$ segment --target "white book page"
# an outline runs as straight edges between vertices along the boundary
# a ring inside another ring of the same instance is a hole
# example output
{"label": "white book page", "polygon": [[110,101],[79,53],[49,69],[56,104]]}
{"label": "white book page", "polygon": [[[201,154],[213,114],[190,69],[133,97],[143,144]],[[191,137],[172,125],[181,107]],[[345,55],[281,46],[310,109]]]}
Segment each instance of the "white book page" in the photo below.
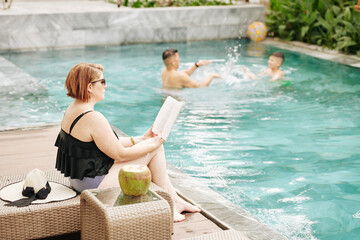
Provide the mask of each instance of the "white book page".
{"label": "white book page", "polygon": [[162,131],[162,138],[166,141],[176,120],[181,108],[183,105],[183,103],[178,101],[173,98],[169,96],[168,96],[160,110],[155,120],[152,131],[157,134]]}

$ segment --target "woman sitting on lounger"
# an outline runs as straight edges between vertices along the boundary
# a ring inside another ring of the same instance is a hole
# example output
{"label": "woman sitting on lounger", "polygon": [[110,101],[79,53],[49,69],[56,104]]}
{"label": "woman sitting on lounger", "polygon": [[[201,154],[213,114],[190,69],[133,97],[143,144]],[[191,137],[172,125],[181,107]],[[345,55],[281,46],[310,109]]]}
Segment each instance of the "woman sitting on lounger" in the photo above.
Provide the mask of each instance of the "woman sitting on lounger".
{"label": "woman sitting on lounger", "polygon": [[194,212],[201,211],[198,207],[192,205],[180,198],[175,191],[166,172],[166,160],[163,145],[164,141],[161,137],[161,134],[157,135],[153,133],[151,127],[143,136],[137,137],[118,137],[115,133],[106,119],[100,112],[94,111],[94,105],[98,102],[104,99],[106,84],[103,74],[103,66],[98,64],[83,63],[79,63],[70,70],[65,82],[65,86],[68,91],[67,95],[76,99],[68,106],[61,123],[61,130],[55,144],[58,148],[56,163],[56,168],[66,176],[70,176],[70,182],[75,189],[80,192],[85,189],[96,188],[106,188],[119,186],[118,179],[118,172],[122,166],[129,164],[147,165],[152,173],[152,181],[156,184],[169,192],[172,197],[174,204],[174,221],[182,221],[186,217],[180,213],[184,211]]}

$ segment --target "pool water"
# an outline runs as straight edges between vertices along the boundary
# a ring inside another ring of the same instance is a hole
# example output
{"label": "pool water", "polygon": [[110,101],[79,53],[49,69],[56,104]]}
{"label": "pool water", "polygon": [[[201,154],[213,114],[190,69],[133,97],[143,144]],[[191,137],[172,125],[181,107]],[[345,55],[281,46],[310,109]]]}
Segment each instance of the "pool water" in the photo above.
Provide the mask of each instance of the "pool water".
{"label": "pool water", "polygon": [[[79,62],[91,62],[104,64],[107,86],[105,100],[96,105],[96,109],[104,114],[112,124],[130,135],[142,135],[151,125],[168,93],[185,104],[165,145],[167,160],[223,195],[290,239],[358,239],[360,234],[360,88],[360,69],[318,59],[284,50],[286,58],[282,68],[286,76],[285,81],[269,82],[267,78],[252,80],[245,77],[241,65],[248,66],[254,73],[266,69],[269,53],[280,50],[266,45],[254,45],[243,40],[99,47],[18,53],[4,53],[0,55],[37,79],[38,83],[27,86],[19,86],[20,91],[8,94],[5,84],[0,91],[0,127],[21,126],[43,123],[59,122],[67,106],[71,101],[64,89],[64,81],[70,68]],[[162,51],[167,48],[178,48],[181,60],[180,68],[185,69],[200,59],[225,59],[225,62],[212,63],[197,70],[192,77],[199,81],[212,72],[221,73],[224,79],[215,79],[210,87],[202,89],[186,89],[179,91],[165,92],[161,90]],[[33,92],[34,88],[43,90]]]}

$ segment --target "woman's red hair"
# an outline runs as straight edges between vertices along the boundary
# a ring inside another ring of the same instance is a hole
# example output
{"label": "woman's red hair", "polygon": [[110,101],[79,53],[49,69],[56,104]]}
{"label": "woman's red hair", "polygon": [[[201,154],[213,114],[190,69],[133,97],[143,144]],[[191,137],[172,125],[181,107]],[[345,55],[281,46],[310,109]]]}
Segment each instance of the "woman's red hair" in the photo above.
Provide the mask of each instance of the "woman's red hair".
{"label": "woman's red hair", "polygon": [[87,102],[90,97],[89,93],[87,89],[88,88],[88,84],[99,79],[104,69],[101,64],[83,63],[79,63],[72,68],[68,74],[65,82],[65,86],[68,91],[67,96],[68,96]]}

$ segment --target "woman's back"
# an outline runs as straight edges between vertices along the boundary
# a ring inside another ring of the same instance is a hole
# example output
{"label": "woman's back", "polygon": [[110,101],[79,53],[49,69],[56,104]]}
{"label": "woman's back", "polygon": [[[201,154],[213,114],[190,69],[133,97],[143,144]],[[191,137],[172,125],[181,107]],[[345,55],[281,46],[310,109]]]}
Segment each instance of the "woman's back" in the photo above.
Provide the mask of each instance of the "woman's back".
{"label": "woman's back", "polygon": [[[108,173],[108,171],[113,164],[113,160],[101,151],[96,145],[91,136],[91,128],[85,124],[90,120],[80,121],[91,114],[94,110],[88,110],[79,114],[74,118],[73,114],[78,114],[78,111],[72,111],[71,107],[68,108],[70,115],[67,111],[63,119],[61,129],[55,144],[58,148],[56,163],[56,168],[66,176],[70,176],[71,179],[79,179],[81,180],[85,177],[93,178],[97,176],[103,176]],[[73,136],[73,129],[77,126],[77,133],[78,136]],[[86,136],[90,136],[90,138],[86,138]]]}
{"label": "woman's back", "polygon": [[[93,141],[92,134],[92,123],[94,120],[95,115],[92,109],[83,103],[77,104],[75,100],[68,108],[66,111],[61,123],[61,129],[75,138],[79,140],[84,142],[88,142]],[[74,121],[80,116],[81,116],[75,123]],[[83,115],[83,113],[87,113]]]}

